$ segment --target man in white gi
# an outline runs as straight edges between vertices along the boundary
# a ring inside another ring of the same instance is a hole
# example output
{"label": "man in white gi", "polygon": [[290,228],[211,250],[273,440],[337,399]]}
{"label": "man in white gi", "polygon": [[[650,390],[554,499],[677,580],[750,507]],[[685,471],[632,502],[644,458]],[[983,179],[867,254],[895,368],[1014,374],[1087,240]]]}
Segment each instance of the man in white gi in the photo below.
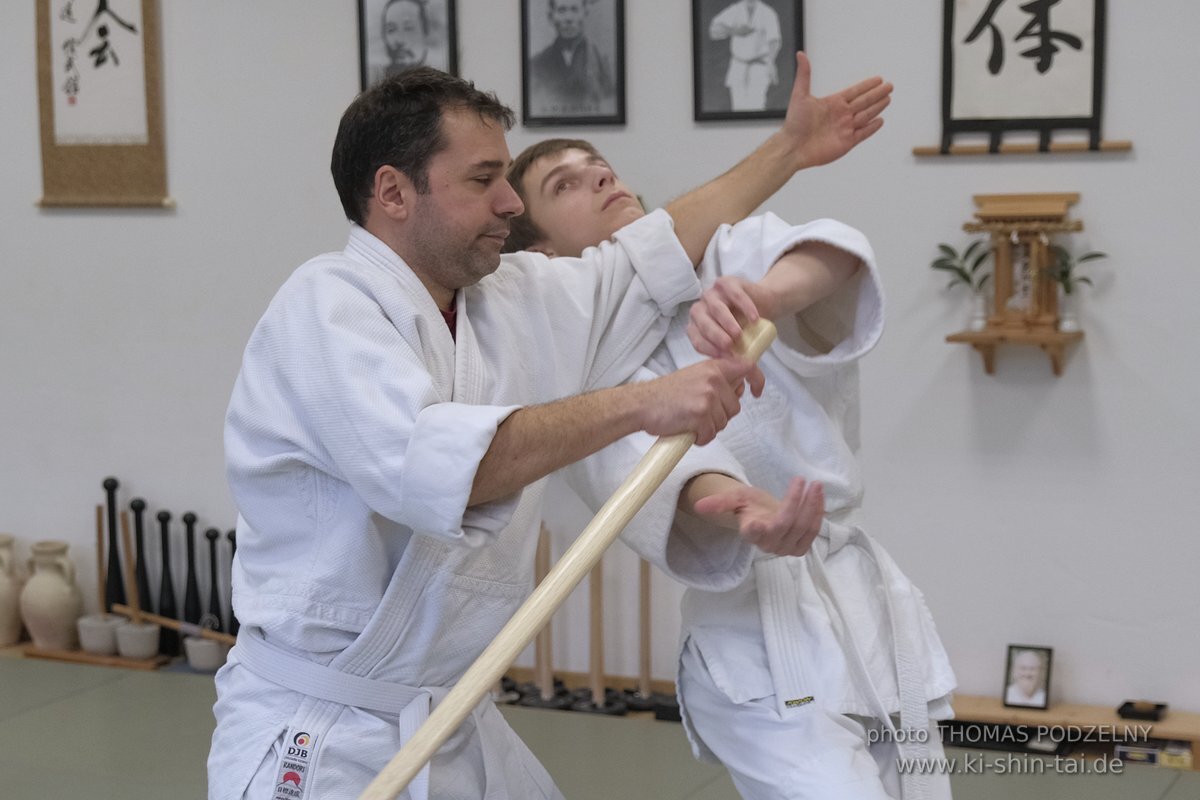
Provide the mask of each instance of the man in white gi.
{"label": "man in white gi", "polygon": [[709,27],[709,36],[713,41],[729,40],[730,58],[724,85],[729,89],[732,111],[760,111],[766,109],[766,94],[769,88],[779,82],[775,60],[781,45],[781,32],[777,13],[765,0],[738,0],[714,16]]}
{"label": "man in white gi", "polygon": [[[630,433],[668,434],[691,430],[703,444],[738,410],[736,385],[752,371],[738,359],[716,360],[637,386],[621,386],[658,345],[676,308],[700,291],[692,267],[718,222],[742,217],[772,190],[780,170],[831,161],[878,127],[855,103],[787,123],[783,140],[668,208],[654,213],[566,268],[536,254],[501,260],[498,254],[521,202],[504,179],[511,111],[464,81],[424,68],[386,79],[360,95],[342,116],[332,158],[333,177],[352,227],[347,248],[303,264],[282,287],[251,335],[225,423],[227,470],[240,515],[233,580],[240,639],[217,678],[216,728],[209,760],[210,798],[354,798],[410,736],[528,594],[545,475]],[[731,524],[725,514],[669,536],[662,559],[682,577],[713,588],[723,588],[752,555],[748,541],[775,552],[803,552],[820,529],[821,495],[799,483],[781,499],[738,485],[741,510]],[[409,788],[411,798],[559,797],[547,774],[485,699]],[[691,475],[683,474],[663,486],[678,499]]]}
{"label": "man in white gi", "polygon": [[[871,248],[861,233],[828,219],[793,228],[770,214],[721,228],[709,245],[699,271],[707,290],[690,315],[679,313],[653,363],[658,372],[697,362],[696,342],[709,356],[724,351],[740,329],[728,307],[750,320],[761,314],[776,320],[780,338],[759,362],[768,378],[764,395],[747,401],[716,441],[738,459],[753,484],[779,492],[786,477],[797,473],[824,484],[828,516],[820,539],[805,558],[776,558],[760,552],[735,589],[723,591],[690,585],[685,596],[679,690],[687,727],[697,756],[722,760],[745,798],[879,799],[950,796],[947,775],[901,775],[896,758],[941,755],[935,718],[950,716],[948,697],[956,682],[920,592],[903,575],[885,551],[853,524],[863,489],[854,454],[858,443],[857,360],[870,350],[883,330],[882,294]],[[519,154],[508,175],[527,206],[505,248],[521,246],[552,255],[578,255],[644,214],[634,194],[587,141],[549,139]],[[588,471],[582,496],[595,507],[640,454],[627,440],[578,465]],[[644,508],[623,537],[644,556],[661,565],[661,541],[675,514],[668,501]],[[710,513],[734,508],[727,498],[705,499],[698,480],[692,482],[694,507]]]}

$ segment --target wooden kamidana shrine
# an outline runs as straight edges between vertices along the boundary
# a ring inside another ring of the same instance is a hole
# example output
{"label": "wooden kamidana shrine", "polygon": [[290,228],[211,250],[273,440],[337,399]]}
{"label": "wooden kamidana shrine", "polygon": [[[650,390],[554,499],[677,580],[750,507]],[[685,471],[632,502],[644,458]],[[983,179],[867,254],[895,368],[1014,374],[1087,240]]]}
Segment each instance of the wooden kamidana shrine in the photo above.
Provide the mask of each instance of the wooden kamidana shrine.
{"label": "wooden kamidana shrine", "polygon": [[976,219],[963,224],[965,232],[990,234],[993,259],[993,303],[984,329],[963,331],[945,337],[948,342],[968,343],[982,354],[986,373],[993,374],[996,347],[1002,344],[1037,345],[1049,355],[1055,376],[1062,373],[1065,347],[1082,339],[1082,331],[1059,331],[1058,283],[1053,276],[1054,255],[1050,248],[1050,234],[1082,231],[1082,221],[1067,218],[1068,208],[1079,200],[1079,193],[1049,193],[1040,194],[975,195]]}

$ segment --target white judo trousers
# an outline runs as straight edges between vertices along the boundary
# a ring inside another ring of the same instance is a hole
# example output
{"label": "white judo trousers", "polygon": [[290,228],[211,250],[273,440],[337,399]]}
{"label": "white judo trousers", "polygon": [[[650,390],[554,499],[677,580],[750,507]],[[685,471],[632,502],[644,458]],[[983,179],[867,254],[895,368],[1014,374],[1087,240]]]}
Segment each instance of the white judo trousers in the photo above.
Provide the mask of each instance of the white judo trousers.
{"label": "white judo trousers", "polygon": [[[895,757],[922,757],[941,748],[934,718],[951,716],[948,697],[956,682],[923,597],[880,545],[854,524],[863,489],[855,454],[858,446],[858,360],[874,346],[883,329],[883,299],[873,253],[861,233],[829,219],[793,227],[769,213],[720,230],[710,244],[699,272],[705,286],[726,274],[758,281],[782,254],[804,241],[825,242],[859,256],[864,266],[833,295],[790,320],[776,320],[780,336],[759,362],[767,380],[762,398],[743,397],[742,410],[708,448],[693,448],[695,460],[724,451],[734,456],[750,483],[781,497],[793,475],[821,481],[826,489],[827,520],[809,556],[781,559],[759,552],[734,589],[714,591],[691,585],[684,595],[679,687],[684,722],[697,757],[723,762],[746,798],[841,798],[900,797],[914,799],[949,796],[946,776],[900,775]],[[653,562],[653,543],[675,525],[672,499],[655,497],[626,530],[624,540]],[[594,507],[608,490],[603,483],[626,470],[637,454],[623,441],[581,464],[594,488],[581,495]],[[655,373],[680,368],[700,359],[686,336],[687,315],[678,316],[651,364]]]}
{"label": "white judo trousers", "polygon": [[[344,251],[316,258],[297,270],[274,298],[248,343],[225,423],[228,478],[239,509],[239,547],[233,570],[234,603],[243,628],[217,680],[216,724],[208,765],[210,798],[356,798],[501,628],[530,591],[544,481],[504,500],[467,508],[474,473],[502,419],[517,408],[624,381],[650,356],[678,305],[698,296],[698,282],[664,212],[654,212],[568,266],[531,253],[505,258],[496,273],[457,293],[456,341],[416,276],[379,240],[355,226]],[[559,798],[545,771],[485,699],[405,794],[414,798]],[[727,585],[726,570],[705,578],[706,570],[749,561],[749,553],[725,537],[681,533],[660,550],[689,580],[716,587]]]}

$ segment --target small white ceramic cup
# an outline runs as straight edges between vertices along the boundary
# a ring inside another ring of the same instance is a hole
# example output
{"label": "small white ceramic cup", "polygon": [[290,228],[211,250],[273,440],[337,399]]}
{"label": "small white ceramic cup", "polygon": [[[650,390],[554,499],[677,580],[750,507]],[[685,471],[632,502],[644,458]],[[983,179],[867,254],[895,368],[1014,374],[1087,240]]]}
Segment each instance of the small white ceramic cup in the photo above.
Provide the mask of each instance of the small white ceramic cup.
{"label": "small white ceramic cup", "polygon": [[157,654],[158,648],[160,626],[150,623],[135,623],[131,621],[118,627],[116,632],[118,653],[123,657],[133,659],[145,659],[150,658]]}
{"label": "small white ceramic cup", "polygon": [[97,655],[114,655],[118,650],[116,630],[126,621],[123,617],[113,614],[94,614],[81,617],[77,620],[77,626],[81,648],[86,652]]}
{"label": "small white ceramic cup", "polygon": [[189,666],[194,670],[201,672],[215,672],[224,664],[229,647],[221,642],[197,636],[189,636],[184,638],[184,649]]}

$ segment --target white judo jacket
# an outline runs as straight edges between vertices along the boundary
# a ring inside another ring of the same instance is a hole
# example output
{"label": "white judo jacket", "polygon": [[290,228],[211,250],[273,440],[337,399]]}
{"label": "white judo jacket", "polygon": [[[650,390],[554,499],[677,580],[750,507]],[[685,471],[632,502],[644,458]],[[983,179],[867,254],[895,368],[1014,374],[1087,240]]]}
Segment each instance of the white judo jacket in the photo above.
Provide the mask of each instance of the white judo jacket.
{"label": "white judo jacket", "polygon": [[[736,704],[774,696],[781,716],[802,712],[803,701],[814,699],[835,712],[878,718],[902,712],[908,699],[909,722],[922,729],[930,716],[949,716],[948,696],[957,683],[923,597],[879,544],[853,523],[864,492],[855,454],[859,445],[858,360],[873,348],[882,333],[884,317],[882,289],[872,249],[862,233],[830,219],[793,226],[768,213],[719,230],[708,246],[699,274],[705,287],[727,274],[758,282],[783,253],[808,240],[827,243],[858,256],[863,266],[835,294],[788,320],[777,320],[779,337],[759,361],[767,381],[761,398],[742,397],[742,410],[707,448],[693,448],[693,461],[712,454],[716,471],[730,471],[722,451],[733,454],[750,483],[781,497],[794,475],[824,483],[828,518],[809,556],[783,559],[757,551],[752,565],[738,564],[737,586],[725,591],[689,583],[683,599],[682,641],[693,640],[718,687]],[[679,526],[672,499],[655,497],[626,530],[623,539],[648,560],[659,564],[659,543]],[[580,495],[592,506],[602,499],[637,456],[626,439],[576,466],[588,476]],[[664,344],[651,361],[654,373],[677,369],[702,359],[687,338],[687,314],[680,314],[672,323]],[[711,759],[711,752],[687,724],[697,757]],[[686,723],[687,697],[681,697]]]}
{"label": "white judo jacket", "polygon": [[[420,281],[387,246],[356,225],[343,252],[317,257],[297,270],[274,298],[250,339],[227,413],[225,440],[228,477],[240,513],[232,592],[242,631],[217,681],[216,726],[209,761],[209,798],[355,798],[502,627],[530,591],[544,481],[501,501],[466,507],[476,469],[502,419],[519,407],[626,381],[657,346],[679,304],[697,298],[699,283],[664,211],[653,213],[568,265],[528,253],[505,257],[497,272],[458,292],[456,341]],[[408,790],[412,797],[462,798],[559,797],[548,776],[486,699]],[[670,558],[680,574],[706,585],[705,573],[747,556],[735,545],[706,560],[691,555],[714,547],[681,536]]]}

